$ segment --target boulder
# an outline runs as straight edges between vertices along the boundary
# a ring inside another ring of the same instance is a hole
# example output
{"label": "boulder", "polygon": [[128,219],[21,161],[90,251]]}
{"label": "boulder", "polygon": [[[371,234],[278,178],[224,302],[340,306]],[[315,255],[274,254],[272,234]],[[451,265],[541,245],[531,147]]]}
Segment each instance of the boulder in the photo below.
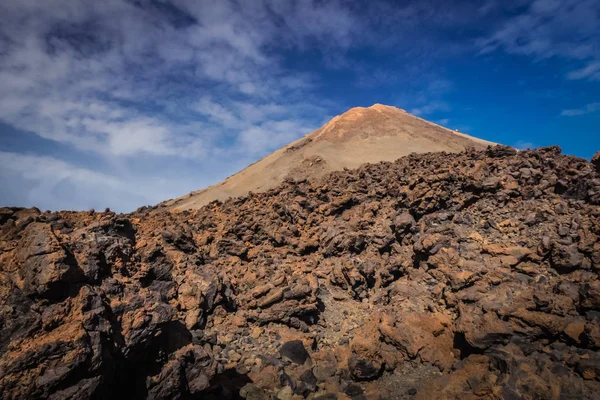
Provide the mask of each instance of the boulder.
{"label": "boulder", "polygon": [[308,358],[309,360],[309,355],[301,340],[295,340],[284,343],[281,347],[280,352],[281,356],[288,359],[294,363],[299,364],[304,364]]}

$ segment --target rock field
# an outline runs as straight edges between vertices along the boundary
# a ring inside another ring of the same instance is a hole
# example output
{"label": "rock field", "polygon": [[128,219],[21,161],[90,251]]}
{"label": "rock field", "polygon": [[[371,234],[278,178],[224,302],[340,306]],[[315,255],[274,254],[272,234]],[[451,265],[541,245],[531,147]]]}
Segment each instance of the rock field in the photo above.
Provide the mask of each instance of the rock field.
{"label": "rock field", "polygon": [[125,216],[109,212],[42,212],[36,209],[0,208],[0,398],[5,399],[303,399],[600,399],[600,156],[589,161],[563,155],[557,146],[522,152],[499,146],[481,151],[411,155],[401,159],[333,173],[313,182],[289,180],[268,192],[211,204],[194,211],[170,211],[165,207],[145,207]]}

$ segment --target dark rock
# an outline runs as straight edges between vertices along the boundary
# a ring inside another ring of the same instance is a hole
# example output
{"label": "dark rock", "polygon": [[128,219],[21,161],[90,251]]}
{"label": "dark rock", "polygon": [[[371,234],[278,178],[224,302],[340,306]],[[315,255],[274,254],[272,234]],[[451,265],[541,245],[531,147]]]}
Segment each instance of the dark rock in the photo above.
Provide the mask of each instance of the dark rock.
{"label": "dark rock", "polygon": [[357,380],[371,380],[377,378],[382,372],[382,364],[377,364],[370,360],[361,359],[353,354],[349,359],[349,367],[351,375]]}
{"label": "dark rock", "polygon": [[353,382],[349,382],[344,389],[344,393],[351,397],[359,396],[360,395],[364,393],[363,389],[362,388],[359,384]]}
{"label": "dark rock", "polygon": [[296,383],[294,390],[294,393],[301,395],[306,397],[309,394],[315,391],[317,387],[317,380],[312,371],[307,369],[304,373],[300,375],[299,379]]}
{"label": "dark rock", "polygon": [[506,157],[513,156],[517,154],[517,150],[511,147],[507,146],[503,146],[499,145],[500,146],[491,146],[487,148],[486,155],[489,157],[493,157],[497,158],[502,157]]}
{"label": "dark rock", "polygon": [[301,375],[300,376],[300,380],[308,386],[313,392],[316,387],[317,383],[317,379],[313,373],[312,370],[308,370]]}
{"label": "dark rock", "polygon": [[309,355],[301,340],[295,340],[284,343],[281,347],[280,352],[282,356],[297,364],[303,364],[309,357]]}
{"label": "dark rock", "polygon": [[596,171],[600,173],[600,151],[596,153],[594,153],[596,154],[592,157],[591,162],[594,167],[596,170]]}
{"label": "dark rock", "polygon": [[570,272],[579,268],[584,260],[584,255],[578,251],[578,246],[574,244],[569,246],[557,246],[552,250],[551,254],[551,258],[552,266],[559,272]]}

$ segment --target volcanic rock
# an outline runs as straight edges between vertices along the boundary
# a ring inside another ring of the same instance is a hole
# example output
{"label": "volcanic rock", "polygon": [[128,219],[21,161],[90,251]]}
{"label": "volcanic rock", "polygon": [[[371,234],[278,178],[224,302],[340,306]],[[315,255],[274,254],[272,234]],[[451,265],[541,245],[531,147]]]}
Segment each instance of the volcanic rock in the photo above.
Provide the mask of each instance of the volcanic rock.
{"label": "volcanic rock", "polygon": [[290,341],[283,344],[280,350],[281,355],[286,358],[297,364],[302,364],[310,357],[304,346],[301,340],[293,340],[295,341]]}
{"label": "volcanic rock", "polygon": [[561,155],[557,147],[517,152],[505,146],[457,153],[413,154],[393,162],[364,165],[357,169],[335,172],[313,180],[290,180],[267,192],[210,204],[197,210],[171,211],[165,208],[143,208],[129,215],[89,212],[42,212],[36,209],[0,208],[0,398],[12,399],[150,398],[155,399],[303,399],[368,398],[471,399],[597,399],[600,391],[600,174],[594,165],[582,159]]}

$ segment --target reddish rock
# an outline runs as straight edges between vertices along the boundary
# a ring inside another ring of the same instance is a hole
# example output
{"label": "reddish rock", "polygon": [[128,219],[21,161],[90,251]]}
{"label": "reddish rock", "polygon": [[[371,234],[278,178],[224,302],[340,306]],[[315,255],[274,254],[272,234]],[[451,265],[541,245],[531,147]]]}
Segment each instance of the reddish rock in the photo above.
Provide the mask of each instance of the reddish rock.
{"label": "reddish rock", "polygon": [[408,156],[391,163],[365,165],[356,170],[338,171],[313,182],[291,180],[268,192],[211,204],[197,211],[170,212],[163,208],[144,208],[128,215],[88,212],[43,213],[36,209],[0,208],[0,388],[5,398],[155,398],[349,398],[402,398],[415,395],[420,399],[561,398],[595,399],[600,391],[600,277],[600,181],[586,160],[561,155],[557,147],[521,152],[502,147],[456,154],[434,153]]}

